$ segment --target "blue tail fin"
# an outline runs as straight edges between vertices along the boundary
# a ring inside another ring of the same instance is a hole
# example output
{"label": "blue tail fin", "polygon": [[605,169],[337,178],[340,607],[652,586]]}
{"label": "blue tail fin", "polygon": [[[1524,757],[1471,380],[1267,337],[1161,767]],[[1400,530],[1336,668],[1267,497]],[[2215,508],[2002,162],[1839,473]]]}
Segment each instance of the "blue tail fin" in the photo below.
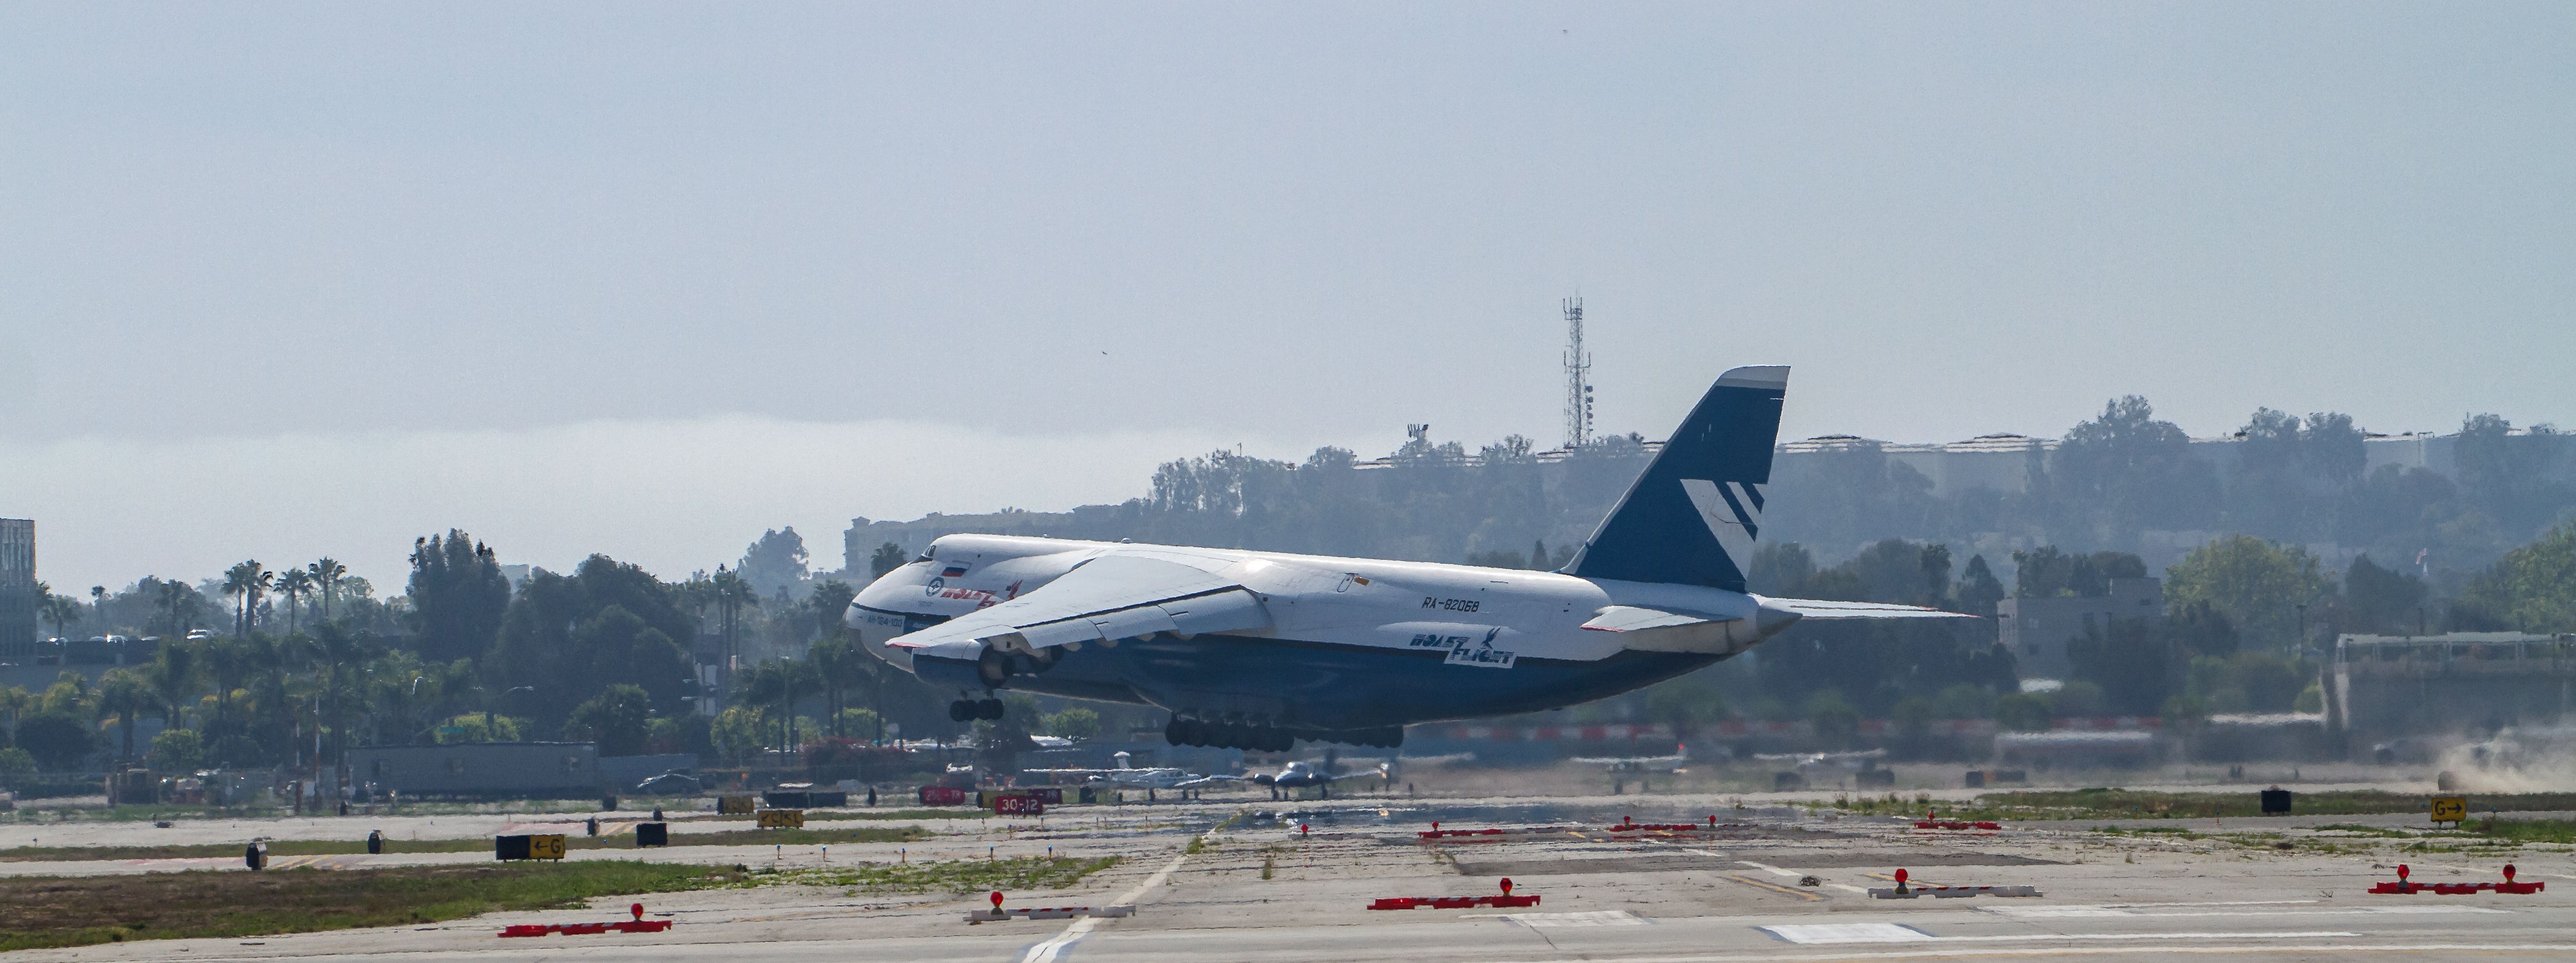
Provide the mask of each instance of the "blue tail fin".
{"label": "blue tail fin", "polygon": [[1743,566],[1748,565],[1765,497],[1759,487],[1768,483],[1789,369],[1786,365],[1732,368],[1715,383],[1564,571],[1579,577],[1707,585],[1739,592],[1747,590]]}

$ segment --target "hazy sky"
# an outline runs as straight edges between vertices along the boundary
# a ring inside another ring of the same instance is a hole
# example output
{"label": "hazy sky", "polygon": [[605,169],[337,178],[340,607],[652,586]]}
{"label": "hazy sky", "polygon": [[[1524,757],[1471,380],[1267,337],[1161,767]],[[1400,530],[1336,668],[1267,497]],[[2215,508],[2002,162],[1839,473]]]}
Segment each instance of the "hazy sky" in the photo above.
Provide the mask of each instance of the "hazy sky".
{"label": "hazy sky", "polygon": [[2575,423],[2576,5],[2554,4],[1476,4],[1137,5],[0,4],[0,515],[39,518],[41,573],[61,588],[335,555],[391,587],[413,536],[462,525],[513,559],[561,568],[601,549],[675,577],[733,559],[764,526],[794,523],[829,564],[848,519],[1111,500],[1139,492],[1154,462],[1223,444],[1285,458],[1331,442],[1382,455],[1412,420],[1473,444],[1514,432],[1559,441],[1559,298],[1579,291],[1589,305],[1603,428],[1660,437],[1721,369],[1746,362],[1795,364],[1786,432],[1940,442],[1998,430],[2057,435],[2117,393],[2143,393],[2195,435],[2231,431],[2255,406],[2349,411],[2371,430],[2453,429],[2467,411]]}

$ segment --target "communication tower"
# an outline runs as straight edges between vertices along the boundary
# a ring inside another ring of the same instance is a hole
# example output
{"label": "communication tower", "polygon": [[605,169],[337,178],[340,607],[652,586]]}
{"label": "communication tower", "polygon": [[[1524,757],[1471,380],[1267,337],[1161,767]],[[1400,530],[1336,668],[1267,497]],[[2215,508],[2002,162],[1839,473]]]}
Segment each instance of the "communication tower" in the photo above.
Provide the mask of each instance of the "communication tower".
{"label": "communication tower", "polygon": [[1567,450],[1579,449],[1592,438],[1592,386],[1588,378],[1593,358],[1584,348],[1583,309],[1581,297],[1570,297],[1562,302],[1563,313],[1568,327],[1568,340],[1564,361],[1568,392],[1565,410],[1565,432]]}

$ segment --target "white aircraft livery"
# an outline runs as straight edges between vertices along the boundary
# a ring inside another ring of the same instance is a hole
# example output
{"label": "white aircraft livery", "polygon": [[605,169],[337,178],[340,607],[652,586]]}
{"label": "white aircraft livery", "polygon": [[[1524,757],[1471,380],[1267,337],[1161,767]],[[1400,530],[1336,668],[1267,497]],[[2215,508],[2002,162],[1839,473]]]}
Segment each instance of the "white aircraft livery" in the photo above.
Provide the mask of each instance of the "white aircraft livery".
{"label": "white aircraft livery", "polygon": [[1748,594],[1743,568],[1757,539],[1788,375],[1785,365],[1729,370],[1713,385],[1569,564],[1554,572],[1222,549],[962,534],[939,538],[915,560],[879,578],[858,594],[846,617],[871,652],[933,684],[960,692],[950,714],[960,721],[1001,716],[1000,689],[1155,706],[1171,713],[1165,734],[1172,743],[1286,751],[1299,739],[1394,747],[1408,724],[1555,709],[1632,690],[1741,654],[1801,619],[1965,618],[1959,614],[1901,605],[1772,598]]}

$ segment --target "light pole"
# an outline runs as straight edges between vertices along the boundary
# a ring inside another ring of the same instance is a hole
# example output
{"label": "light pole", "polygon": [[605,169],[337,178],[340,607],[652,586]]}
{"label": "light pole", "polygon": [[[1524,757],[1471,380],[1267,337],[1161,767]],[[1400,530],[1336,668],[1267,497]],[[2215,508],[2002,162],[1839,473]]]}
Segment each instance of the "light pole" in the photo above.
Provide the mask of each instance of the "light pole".
{"label": "light pole", "polygon": [[493,697],[492,701],[487,701],[485,713],[486,717],[487,741],[498,741],[493,719],[492,704],[520,691],[534,691],[534,686],[518,686],[506,690]]}

